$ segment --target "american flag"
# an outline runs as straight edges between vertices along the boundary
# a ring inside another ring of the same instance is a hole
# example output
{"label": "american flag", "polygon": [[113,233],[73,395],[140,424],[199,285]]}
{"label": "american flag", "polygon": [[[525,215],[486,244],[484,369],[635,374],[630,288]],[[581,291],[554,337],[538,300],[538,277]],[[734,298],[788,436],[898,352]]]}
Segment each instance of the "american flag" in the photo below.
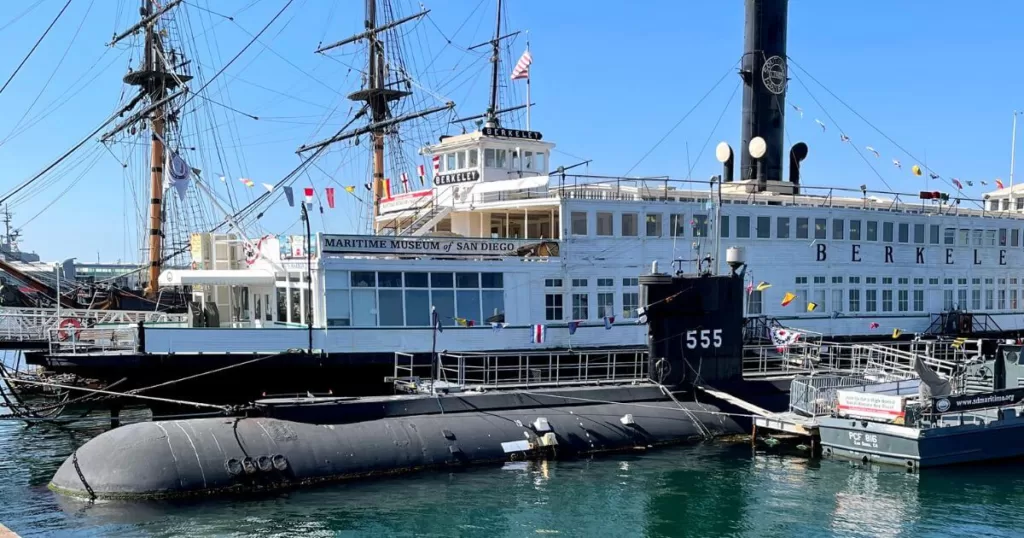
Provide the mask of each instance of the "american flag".
{"label": "american flag", "polygon": [[529,68],[532,63],[532,57],[529,50],[527,50],[522,55],[512,72],[511,77],[512,80],[523,79],[529,79]]}

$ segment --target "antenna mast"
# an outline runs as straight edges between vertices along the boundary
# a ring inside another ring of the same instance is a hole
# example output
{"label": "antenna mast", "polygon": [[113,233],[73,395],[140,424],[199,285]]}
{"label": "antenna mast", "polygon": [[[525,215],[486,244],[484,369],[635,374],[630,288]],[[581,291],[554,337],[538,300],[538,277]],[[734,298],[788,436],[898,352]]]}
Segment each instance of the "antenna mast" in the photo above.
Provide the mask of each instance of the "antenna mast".
{"label": "antenna mast", "polygon": [[502,0],[497,0],[496,21],[496,28],[492,45],[492,74],[490,99],[488,111],[487,124],[488,127],[498,127],[499,123],[496,112],[498,104],[498,75],[500,59],[499,52],[499,44],[501,28],[501,22]]}

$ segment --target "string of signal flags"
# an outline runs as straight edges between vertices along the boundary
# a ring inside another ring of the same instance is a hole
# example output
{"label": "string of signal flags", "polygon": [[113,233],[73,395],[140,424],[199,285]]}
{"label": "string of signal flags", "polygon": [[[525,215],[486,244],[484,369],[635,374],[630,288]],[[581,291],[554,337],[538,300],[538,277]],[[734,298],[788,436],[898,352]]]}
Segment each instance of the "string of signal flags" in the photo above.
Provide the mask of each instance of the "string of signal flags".
{"label": "string of signal flags", "polygon": [[[974,187],[975,181],[971,180],[962,181],[957,177],[946,178],[929,170],[927,174],[931,180],[946,179],[955,186],[959,192],[964,191],[965,187]],[[925,170],[920,164],[914,164],[908,169],[913,176],[920,177],[925,175]],[[877,159],[881,158],[881,152],[871,145],[867,145],[863,148],[869,152]],[[839,136],[840,142],[846,144],[854,144],[850,137],[840,131]],[[814,122],[821,129],[821,133],[827,133],[828,127],[822,120],[815,118]],[[801,107],[791,102],[790,105],[798,114],[801,120],[803,119],[804,111]],[[903,165],[900,160],[892,157],[891,161],[894,167],[903,171]],[[998,189],[1004,189],[1005,185],[999,177],[993,180],[994,186]],[[989,180],[979,180],[980,186],[989,186]]]}
{"label": "string of signal flags", "polygon": [[[773,287],[771,283],[764,281],[760,281],[756,286],[752,280],[747,282],[745,289],[748,295],[752,295],[754,291],[763,292]],[[780,303],[782,307],[787,307],[795,301],[798,297],[796,293],[788,291],[784,293]],[[807,301],[805,306],[806,312],[814,312],[819,308],[819,304],[811,301]],[[892,328],[892,339],[898,339],[903,333],[900,328]],[[869,323],[869,330],[876,330],[881,327],[880,323],[873,321]]]}

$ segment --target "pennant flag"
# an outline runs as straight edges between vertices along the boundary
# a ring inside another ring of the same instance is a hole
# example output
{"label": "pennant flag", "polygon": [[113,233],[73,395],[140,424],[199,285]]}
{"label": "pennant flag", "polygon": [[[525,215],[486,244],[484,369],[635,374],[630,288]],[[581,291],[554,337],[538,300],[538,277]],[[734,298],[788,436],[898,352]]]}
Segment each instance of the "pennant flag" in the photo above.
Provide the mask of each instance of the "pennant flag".
{"label": "pennant flag", "polygon": [[790,292],[786,292],[781,302],[781,306],[785,307],[789,305],[796,297],[796,295]]}
{"label": "pennant flag", "polygon": [[754,290],[754,286],[752,281],[749,281],[746,286],[746,292],[748,295],[752,294]]}
{"label": "pennant flag", "polygon": [[[967,186],[969,186],[973,187],[973,181],[969,180],[967,181],[966,182]],[[958,181],[956,181],[956,178],[954,178],[954,182],[955,181],[958,183],[960,182]]]}
{"label": "pennant flag", "polygon": [[637,324],[643,324],[647,322],[647,312],[646,307],[639,307],[637,310],[638,319],[637,320]]}
{"label": "pennant flag", "polygon": [[432,157],[434,177],[435,175],[435,177],[439,174],[440,168],[440,155],[435,155]]}
{"label": "pennant flag", "polygon": [[346,186],[345,185],[344,190],[349,193],[354,194],[356,187],[354,186]]}
{"label": "pennant flag", "polygon": [[610,330],[612,327],[615,321],[615,317],[613,316],[609,316],[604,318],[604,322],[605,328],[606,330]]}
{"label": "pennant flag", "polygon": [[813,312],[818,306],[818,304],[813,302],[808,302],[806,308],[807,312]]}
{"label": "pennant flag", "polygon": [[771,284],[767,282],[762,281],[755,287],[756,291],[764,291],[771,287],[772,286]]}
{"label": "pennant flag", "polygon": [[876,158],[880,158],[880,153],[874,148],[870,146],[866,146],[866,148],[865,149],[874,154]]}
{"label": "pennant flag", "polygon": [[901,169],[902,167],[901,162],[896,159],[892,159],[894,166]]}
{"label": "pennant flag", "polygon": [[382,198],[384,199],[388,199],[392,198],[391,185],[389,177],[384,179],[380,181],[382,181],[382,189],[383,193]]}
{"label": "pennant flag", "polygon": [[182,157],[176,152],[172,152],[169,158],[169,175],[171,180],[171,184],[176,190],[179,196],[179,199],[184,200],[189,182],[190,178],[189,173],[189,167]]}
{"label": "pennant flag", "polygon": [[432,320],[432,325],[435,331],[439,333],[443,333],[443,328],[441,324],[440,317],[437,312],[435,307],[432,306],[431,310]]}
{"label": "pennant flag", "polygon": [[287,202],[290,207],[294,207],[294,197],[293,188],[290,186],[284,186],[283,188]]}
{"label": "pennant flag", "polygon": [[996,185],[998,189],[1003,189],[1004,187],[1004,185],[1000,179],[996,179],[995,182]]}
{"label": "pennant flag", "polygon": [[826,131],[826,127],[824,123],[819,119],[815,119],[815,121],[821,128],[824,133]]}
{"label": "pennant flag", "polygon": [[455,320],[458,325],[465,327],[473,327],[476,323],[472,320],[471,320],[464,318],[459,318],[457,317],[453,319]]}
{"label": "pennant flag", "polygon": [[540,324],[536,324],[532,326],[532,343],[536,344],[540,344],[544,343],[546,329],[544,325]]}
{"label": "pennant flag", "polygon": [[940,176],[937,174],[933,173],[929,173],[929,177],[934,180],[937,179],[939,179]]}
{"label": "pennant flag", "polygon": [[335,206],[335,190],[331,187],[326,187],[325,190],[328,206],[329,208],[333,209]]}
{"label": "pennant flag", "polygon": [[881,325],[877,322],[871,322],[869,326],[870,329],[878,329],[880,326]]}
{"label": "pennant flag", "polygon": [[422,165],[418,165],[417,170],[421,186],[425,186],[425,166],[421,164]]}
{"label": "pennant flag", "polygon": [[922,175],[922,171],[920,167],[920,166],[916,164],[912,166],[912,173],[916,176],[920,176]]}
{"label": "pennant flag", "polygon": [[532,56],[529,50],[526,50],[522,55],[516,65],[511,74],[511,80],[525,79],[529,79],[529,68],[532,63]]}
{"label": "pennant flag", "polygon": [[305,187],[304,192],[305,202],[308,204],[312,204],[314,196],[314,189],[311,187]]}
{"label": "pennant flag", "polygon": [[986,186],[988,185],[988,182],[983,180],[979,182],[981,185]]}
{"label": "pennant flag", "polygon": [[957,187],[958,190],[962,190],[963,188],[963,186],[959,180],[955,178],[952,179],[953,184]]}
{"label": "pennant flag", "polygon": [[842,133],[841,132],[840,137],[841,142],[849,142],[850,140],[850,138],[844,134]]}
{"label": "pennant flag", "polygon": [[256,184],[250,179],[248,178],[239,178],[239,182],[240,181],[247,187],[252,187]]}
{"label": "pennant flag", "polygon": [[570,335],[574,335],[578,327],[580,322],[575,320],[568,322],[568,327],[569,333]]}
{"label": "pennant flag", "polygon": [[790,104],[799,115],[802,120],[803,117],[803,109],[795,104]]}
{"label": "pennant flag", "polygon": [[403,191],[405,192],[409,192],[408,177],[408,175],[404,172],[402,172],[400,178],[402,183]]}
{"label": "pennant flag", "polygon": [[902,333],[901,329],[897,328],[894,328],[892,334],[892,339],[896,339],[900,337]]}
{"label": "pennant flag", "polygon": [[501,322],[492,322],[491,325],[492,329],[494,332],[498,332],[503,329],[507,326],[507,323]]}
{"label": "pennant flag", "polygon": [[365,187],[367,191],[372,192],[372,188],[370,183],[364,183],[364,187]]}
{"label": "pennant flag", "polygon": [[269,193],[272,193],[274,189],[274,186],[271,184],[266,183],[262,183],[263,186],[267,189]]}

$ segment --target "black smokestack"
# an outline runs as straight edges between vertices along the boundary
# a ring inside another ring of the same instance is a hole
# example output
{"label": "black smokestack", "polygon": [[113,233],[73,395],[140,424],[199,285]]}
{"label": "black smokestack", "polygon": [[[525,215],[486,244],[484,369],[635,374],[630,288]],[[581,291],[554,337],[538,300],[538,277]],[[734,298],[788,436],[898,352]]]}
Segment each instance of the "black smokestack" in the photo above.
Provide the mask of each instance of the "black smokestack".
{"label": "black smokestack", "polygon": [[[744,83],[740,179],[782,180],[783,176],[785,91],[788,77],[786,50],[788,0],[745,0],[746,17],[745,24],[745,44],[741,72]],[[751,139],[758,136],[763,137],[767,146],[767,151],[761,159],[763,177],[758,178],[756,161],[750,156],[748,147]]]}

